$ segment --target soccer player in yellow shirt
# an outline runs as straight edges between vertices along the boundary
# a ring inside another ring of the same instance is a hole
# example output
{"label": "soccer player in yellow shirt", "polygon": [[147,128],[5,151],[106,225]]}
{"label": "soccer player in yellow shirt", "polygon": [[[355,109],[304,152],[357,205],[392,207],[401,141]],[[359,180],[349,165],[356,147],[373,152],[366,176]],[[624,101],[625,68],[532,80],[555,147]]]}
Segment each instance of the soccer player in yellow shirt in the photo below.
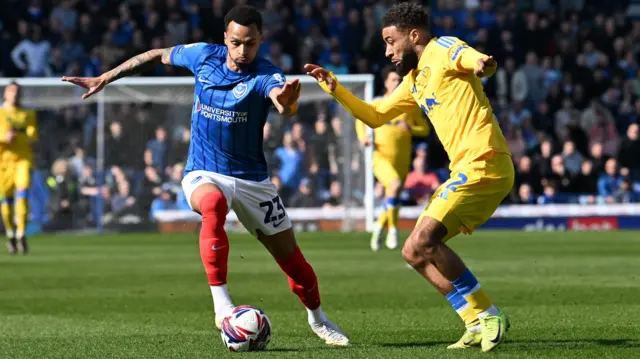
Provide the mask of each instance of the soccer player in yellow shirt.
{"label": "soccer player in yellow shirt", "polygon": [[28,193],[30,185],[33,157],[32,144],[38,139],[37,127],[35,111],[23,108],[20,103],[20,86],[16,83],[10,83],[4,89],[4,102],[0,108],[0,197],[2,197],[1,210],[2,217],[8,240],[8,250],[12,255],[19,251],[25,254],[29,251],[25,234],[28,212]]}
{"label": "soccer player in yellow shirt", "polygon": [[386,54],[404,76],[403,82],[390,96],[375,104],[363,102],[339,84],[332,73],[316,65],[305,65],[306,72],[318,81],[321,87],[332,96],[355,117],[372,127],[378,127],[403,113],[410,112],[417,103],[428,116],[450,159],[451,178],[438,188],[403,247],[402,253],[405,260],[443,294],[464,320],[467,328],[462,338],[449,348],[467,348],[480,345],[484,352],[491,351],[504,341],[509,322],[505,314],[495,307],[475,277],[455,252],[446,245],[447,240],[460,233],[470,233],[490,217],[512,188],[514,177],[514,169],[508,146],[482,87],[480,79],[494,74],[498,65],[493,58],[477,51],[455,37],[432,38],[429,31],[428,15],[420,5],[404,2],[393,6],[384,16],[382,36],[386,44]]}
{"label": "soccer player in yellow shirt", "polygon": [[[374,147],[373,164],[374,175],[385,188],[386,201],[383,206],[383,211],[378,218],[370,243],[372,251],[379,251],[381,244],[381,234],[386,228],[387,232],[385,244],[389,249],[397,249],[398,241],[397,229],[399,209],[399,196],[405,179],[408,173],[411,164],[412,146],[412,137],[426,137],[429,133],[429,127],[421,109],[416,104],[413,111],[403,114],[374,130],[373,143]],[[384,85],[386,92],[383,97],[375,99],[374,104],[389,96],[399,85],[402,79],[394,67],[390,67],[383,70]],[[359,120],[356,124],[356,132],[361,143],[365,146],[371,145],[371,141],[366,132],[366,124]]]}

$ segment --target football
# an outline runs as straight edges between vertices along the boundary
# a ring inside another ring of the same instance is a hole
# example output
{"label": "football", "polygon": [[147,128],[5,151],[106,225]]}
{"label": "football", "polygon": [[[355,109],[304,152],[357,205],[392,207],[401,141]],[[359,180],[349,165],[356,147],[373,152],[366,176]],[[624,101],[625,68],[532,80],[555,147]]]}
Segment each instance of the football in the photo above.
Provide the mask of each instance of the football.
{"label": "football", "polygon": [[256,307],[247,305],[243,305],[235,308],[231,314],[223,320],[221,330],[221,337],[226,347],[231,351],[236,352],[259,351],[265,350],[271,339],[271,324],[269,319],[265,313],[260,309]]}

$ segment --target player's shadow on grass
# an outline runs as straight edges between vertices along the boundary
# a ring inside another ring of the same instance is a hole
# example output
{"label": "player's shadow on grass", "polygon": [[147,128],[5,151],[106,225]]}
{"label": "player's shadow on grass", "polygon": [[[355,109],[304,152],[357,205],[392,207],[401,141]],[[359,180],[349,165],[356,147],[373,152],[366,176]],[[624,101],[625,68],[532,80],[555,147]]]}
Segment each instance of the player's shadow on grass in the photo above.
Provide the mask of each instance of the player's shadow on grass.
{"label": "player's shadow on grass", "polygon": [[381,347],[392,348],[397,348],[420,347],[430,347],[444,345],[449,345],[453,342],[449,341],[433,341],[429,342],[417,342],[395,343],[384,343],[377,345]]}
{"label": "player's shadow on grass", "polygon": [[[599,347],[634,348],[640,348],[640,341],[629,339],[619,339],[615,340],[599,339],[547,339],[525,340],[508,340],[504,343],[508,346],[516,346],[520,349],[548,349],[553,348],[576,349],[583,349]],[[396,343],[384,343],[377,345],[382,347],[391,348],[426,347],[442,346],[445,347],[453,342],[451,341],[434,341],[430,342],[418,342]]]}
{"label": "player's shadow on grass", "polygon": [[617,339],[613,340],[607,339],[546,339],[524,340],[509,340],[509,338],[505,344],[518,346],[519,349],[547,349],[557,347],[555,348],[574,349],[583,349],[601,347],[632,348],[640,348],[640,341],[629,339]]}

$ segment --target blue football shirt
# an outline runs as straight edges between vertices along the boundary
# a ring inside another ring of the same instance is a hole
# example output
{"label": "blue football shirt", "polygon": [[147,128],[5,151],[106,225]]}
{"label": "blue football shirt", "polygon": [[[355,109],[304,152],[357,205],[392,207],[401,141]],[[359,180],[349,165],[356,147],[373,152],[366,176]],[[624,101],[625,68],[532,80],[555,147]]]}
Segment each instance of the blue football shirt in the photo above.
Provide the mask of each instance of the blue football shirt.
{"label": "blue football shirt", "polygon": [[266,161],[263,150],[263,128],[272,104],[269,94],[274,87],[284,87],[285,78],[280,69],[265,59],[257,57],[246,72],[235,72],[229,69],[226,63],[227,51],[226,46],[202,43],[175,46],[171,56],[171,64],[186,68],[194,74],[196,82],[191,122],[192,129],[190,146],[185,170],[185,174],[195,170],[203,170],[247,180],[260,181],[268,178]]}

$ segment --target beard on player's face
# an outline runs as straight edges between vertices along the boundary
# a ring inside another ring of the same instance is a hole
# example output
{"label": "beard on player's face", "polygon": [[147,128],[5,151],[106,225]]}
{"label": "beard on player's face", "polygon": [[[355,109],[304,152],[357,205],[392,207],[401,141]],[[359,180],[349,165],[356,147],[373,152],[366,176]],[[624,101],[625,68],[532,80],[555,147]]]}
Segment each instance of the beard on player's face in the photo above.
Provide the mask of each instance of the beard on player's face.
{"label": "beard on player's face", "polygon": [[400,61],[396,63],[396,69],[399,75],[402,77],[408,74],[412,70],[417,68],[419,60],[418,55],[408,42],[402,51],[400,58]]}

